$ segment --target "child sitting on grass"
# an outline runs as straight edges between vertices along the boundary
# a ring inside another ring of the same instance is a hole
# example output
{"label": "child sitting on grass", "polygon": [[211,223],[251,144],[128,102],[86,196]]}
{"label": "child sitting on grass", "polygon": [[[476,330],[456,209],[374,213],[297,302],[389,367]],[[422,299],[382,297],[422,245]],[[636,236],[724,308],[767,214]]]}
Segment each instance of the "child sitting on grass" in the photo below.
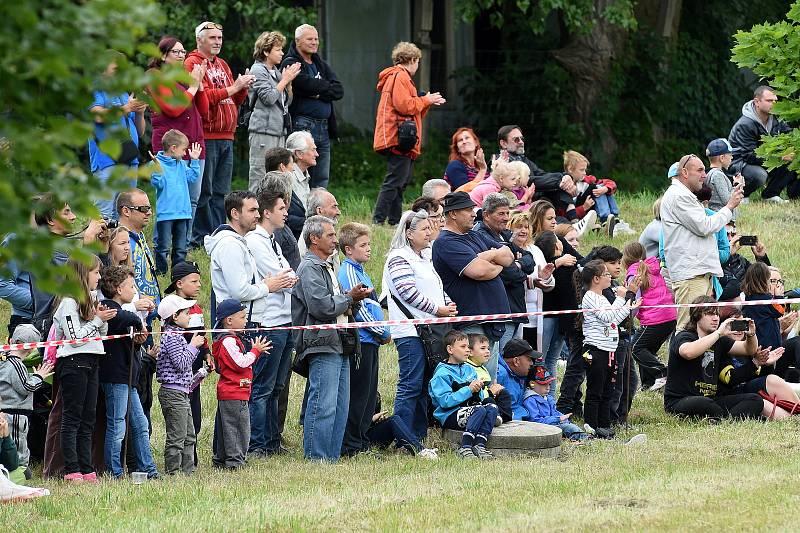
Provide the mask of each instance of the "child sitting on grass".
{"label": "child sitting on grass", "polygon": [[489,372],[484,365],[488,362],[491,353],[490,351],[488,338],[482,334],[469,334],[468,339],[470,350],[470,354],[469,358],[466,362],[474,368],[478,377],[484,384],[483,392],[486,393],[486,398],[482,403],[492,403],[497,405],[502,422],[507,422],[513,419],[512,406],[512,400],[510,395],[503,386],[497,383],[492,383]]}
{"label": "child sitting on grass", "polygon": [[[253,374],[252,365],[260,355],[267,356],[271,343],[263,337],[254,338],[250,351],[246,351],[239,332],[230,331],[223,334],[213,343],[212,351],[220,377],[217,386],[218,407],[215,419],[213,465],[218,468],[235,469],[244,466],[251,432],[248,402],[251,393]],[[219,303],[216,310],[217,323],[214,329],[227,329],[236,330],[245,329],[247,322],[246,308],[237,299],[226,299]]]}
{"label": "child sitting on grass", "polygon": [[481,404],[485,398],[484,383],[478,376],[473,366],[466,363],[470,354],[467,335],[457,330],[451,330],[443,338],[449,358],[444,362],[438,364],[429,384],[429,392],[434,408],[434,416],[445,429],[463,430],[463,435],[461,445],[457,453],[460,458],[494,459],[494,455],[486,449],[486,444],[498,417],[499,410],[495,404]]}
{"label": "child sitting on grass", "polygon": [[[10,433],[19,456],[19,465],[27,478],[31,477],[28,469],[30,454],[27,443],[28,438],[29,422],[28,416],[33,415],[33,394],[45,384],[45,380],[53,374],[54,365],[45,362],[30,373],[22,360],[37,349],[33,348],[0,352],[0,408],[8,419]],[[41,338],[39,331],[31,324],[20,324],[14,330],[9,340],[10,344],[39,342]],[[0,419],[5,415],[0,414]]]}
{"label": "child sitting on grass", "polygon": [[195,305],[196,300],[188,300],[172,294],[165,297],[159,304],[158,312],[163,324],[156,372],[157,380],[161,385],[158,396],[165,422],[166,441],[164,451],[166,474],[173,475],[180,471],[190,476],[195,470],[194,456],[196,440],[189,399],[189,394],[208,373],[204,368],[193,374],[192,365],[197,356],[198,350],[205,342],[205,338],[199,334],[193,335],[188,343],[184,336],[185,331],[189,326],[190,317],[189,309]]}
{"label": "child sitting on grass", "polygon": [[527,413],[523,420],[556,426],[562,430],[563,437],[575,441],[587,440],[588,436],[579,426],[569,421],[573,413],[563,414],[556,408],[555,403],[549,395],[550,385],[557,378],[549,373],[544,366],[537,366],[533,377],[523,397],[523,405]]}

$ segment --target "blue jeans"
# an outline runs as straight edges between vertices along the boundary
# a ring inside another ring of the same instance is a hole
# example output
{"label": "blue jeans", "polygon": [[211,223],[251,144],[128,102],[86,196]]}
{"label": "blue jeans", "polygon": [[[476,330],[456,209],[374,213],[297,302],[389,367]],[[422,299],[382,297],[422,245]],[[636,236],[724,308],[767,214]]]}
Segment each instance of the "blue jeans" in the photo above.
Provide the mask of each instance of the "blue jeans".
{"label": "blue jeans", "polygon": [[395,414],[387,419],[371,426],[367,432],[367,436],[371,444],[379,447],[385,447],[394,442],[396,448],[403,448],[413,454],[417,453],[423,449],[422,445],[416,438],[403,420]]}
{"label": "blue jeans", "polygon": [[[121,462],[121,450],[126,431],[125,419],[128,406],[128,385],[115,383],[100,383],[106,398],[106,417],[107,423],[104,452],[106,467],[113,477],[121,477],[124,473]],[[151,476],[158,474],[157,469],[152,456],[149,439],[148,422],[143,412],[137,389],[132,387],[130,403],[131,411],[127,414],[130,425],[130,444],[135,454],[137,471],[146,472]]]}
{"label": "blue jeans", "polygon": [[577,441],[580,440],[584,440],[589,437],[582,428],[571,422],[567,421],[556,424],[562,431],[563,437],[568,439]]}
{"label": "blue jeans", "polygon": [[518,337],[517,333],[519,329],[520,324],[513,322],[506,322],[505,325],[505,331],[498,343],[498,356],[503,350],[507,342],[512,339]]}
{"label": "blue jeans", "polygon": [[610,214],[617,216],[619,215],[619,209],[613,195],[603,194],[603,195],[595,197],[596,210],[600,221],[605,221]]}
{"label": "blue jeans", "polygon": [[305,458],[335,462],[339,459],[347,420],[349,401],[349,358],[337,353],[309,355],[308,397],[304,421],[303,442]]}
{"label": "blue jeans", "polygon": [[329,181],[331,154],[330,149],[330,141],[328,131],[328,123],[327,119],[316,119],[304,116],[293,117],[293,131],[306,131],[310,132],[315,142],[318,154],[316,165],[308,169],[310,177],[310,188],[322,187],[328,188]]}
{"label": "blue jeans", "polygon": [[167,273],[169,269],[168,256],[171,260],[172,267],[173,266],[186,260],[189,219],[178,219],[174,220],[167,220],[156,222],[157,231],[154,242],[155,248],[155,257],[156,269],[159,274],[163,275]]}
{"label": "blue jeans", "polygon": [[[118,220],[118,215],[115,204],[119,191],[114,191],[110,200],[106,199],[101,199],[95,200],[95,204],[103,218]],[[97,170],[94,174],[103,185],[106,185],[112,173],[116,167],[116,165],[112,165],[112,166]],[[129,188],[135,188],[137,185],[137,179],[132,179],[129,184]]]}
{"label": "blue jeans", "polygon": [[493,382],[496,382],[499,355],[500,351],[500,341],[492,341],[490,336],[486,334],[484,327],[480,324],[473,324],[461,329],[464,334],[479,334],[486,335],[489,339],[490,353],[491,351],[490,357],[485,366]]}
{"label": "blue jeans", "polygon": [[200,159],[199,162],[200,166],[198,179],[191,183],[189,183],[189,192],[192,217],[189,223],[187,233],[188,238],[190,238],[192,234],[193,226],[202,186],[205,164],[205,159]]}
{"label": "blue jeans", "polygon": [[[556,376],[556,367],[557,361],[561,354],[564,338],[559,329],[559,317],[543,317],[542,353],[544,356],[546,369],[554,376]],[[548,396],[555,399],[557,381],[552,383]]]}
{"label": "blue jeans", "polygon": [[202,246],[204,237],[212,233],[217,227],[225,222],[224,198],[231,190],[231,185],[233,165],[233,142],[229,140],[206,140],[206,159],[202,177],[200,193],[197,204],[191,239],[191,247]]}
{"label": "blue jeans", "polygon": [[250,438],[248,452],[259,450],[270,452],[278,452],[280,445],[280,437],[278,421],[278,399],[284,388],[286,378],[291,361],[291,355],[293,348],[293,338],[290,330],[267,331],[265,337],[273,344],[269,352],[261,355],[253,366],[253,379],[249,404],[250,422]]}
{"label": "blue jeans", "polygon": [[423,440],[427,434],[427,414],[428,398],[425,385],[425,374],[426,360],[422,344],[418,337],[403,337],[394,340],[398,354],[399,375],[394,405],[394,414],[401,419],[410,430],[413,436],[419,441]]}

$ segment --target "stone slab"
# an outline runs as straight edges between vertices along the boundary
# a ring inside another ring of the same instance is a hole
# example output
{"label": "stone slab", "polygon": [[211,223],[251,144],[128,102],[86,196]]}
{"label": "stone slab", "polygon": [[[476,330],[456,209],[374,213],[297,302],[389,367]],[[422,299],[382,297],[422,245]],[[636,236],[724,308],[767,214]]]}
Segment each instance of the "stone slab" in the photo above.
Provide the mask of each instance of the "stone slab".
{"label": "stone slab", "polygon": [[[560,452],[562,433],[558,427],[526,421],[511,421],[494,428],[487,445],[490,450],[498,456],[519,455],[525,455],[551,457],[556,457]],[[441,436],[456,447],[460,444],[463,432],[444,428]]]}

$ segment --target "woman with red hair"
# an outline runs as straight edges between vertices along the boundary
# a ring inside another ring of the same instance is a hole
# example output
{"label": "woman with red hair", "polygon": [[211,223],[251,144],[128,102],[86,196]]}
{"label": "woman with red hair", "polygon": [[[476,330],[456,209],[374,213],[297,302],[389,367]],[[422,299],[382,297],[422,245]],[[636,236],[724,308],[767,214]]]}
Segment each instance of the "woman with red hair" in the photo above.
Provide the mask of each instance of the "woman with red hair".
{"label": "woman with red hair", "polygon": [[487,177],[487,166],[479,140],[473,129],[466,127],[461,127],[452,135],[450,150],[450,161],[446,168],[443,178],[449,183],[453,191],[468,183],[478,184]]}

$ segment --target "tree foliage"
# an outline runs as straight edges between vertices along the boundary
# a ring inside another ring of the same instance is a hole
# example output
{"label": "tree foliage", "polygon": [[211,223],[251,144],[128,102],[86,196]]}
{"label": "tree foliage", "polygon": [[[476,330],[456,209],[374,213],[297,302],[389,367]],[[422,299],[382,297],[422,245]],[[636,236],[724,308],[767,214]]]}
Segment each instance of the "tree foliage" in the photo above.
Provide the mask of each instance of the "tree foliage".
{"label": "tree foliage", "polygon": [[[800,37],[800,2],[795,2],[791,7],[784,21],[754,25],[750,31],[738,31],[735,36],[736,45],[732,48],[732,59],[738,66],[751,69],[757,76],[773,87],[780,100],[773,106],[773,114],[786,121],[796,123],[800,118]],[[763,136],[763,143],[756,151],[770,169],[785,164],[781,157],[791,154],[800,154],[800,129],[794,129],[790,133],[773,136]],[[791,170],[800,171],[800,157],[795,157],[788,166]]]}

